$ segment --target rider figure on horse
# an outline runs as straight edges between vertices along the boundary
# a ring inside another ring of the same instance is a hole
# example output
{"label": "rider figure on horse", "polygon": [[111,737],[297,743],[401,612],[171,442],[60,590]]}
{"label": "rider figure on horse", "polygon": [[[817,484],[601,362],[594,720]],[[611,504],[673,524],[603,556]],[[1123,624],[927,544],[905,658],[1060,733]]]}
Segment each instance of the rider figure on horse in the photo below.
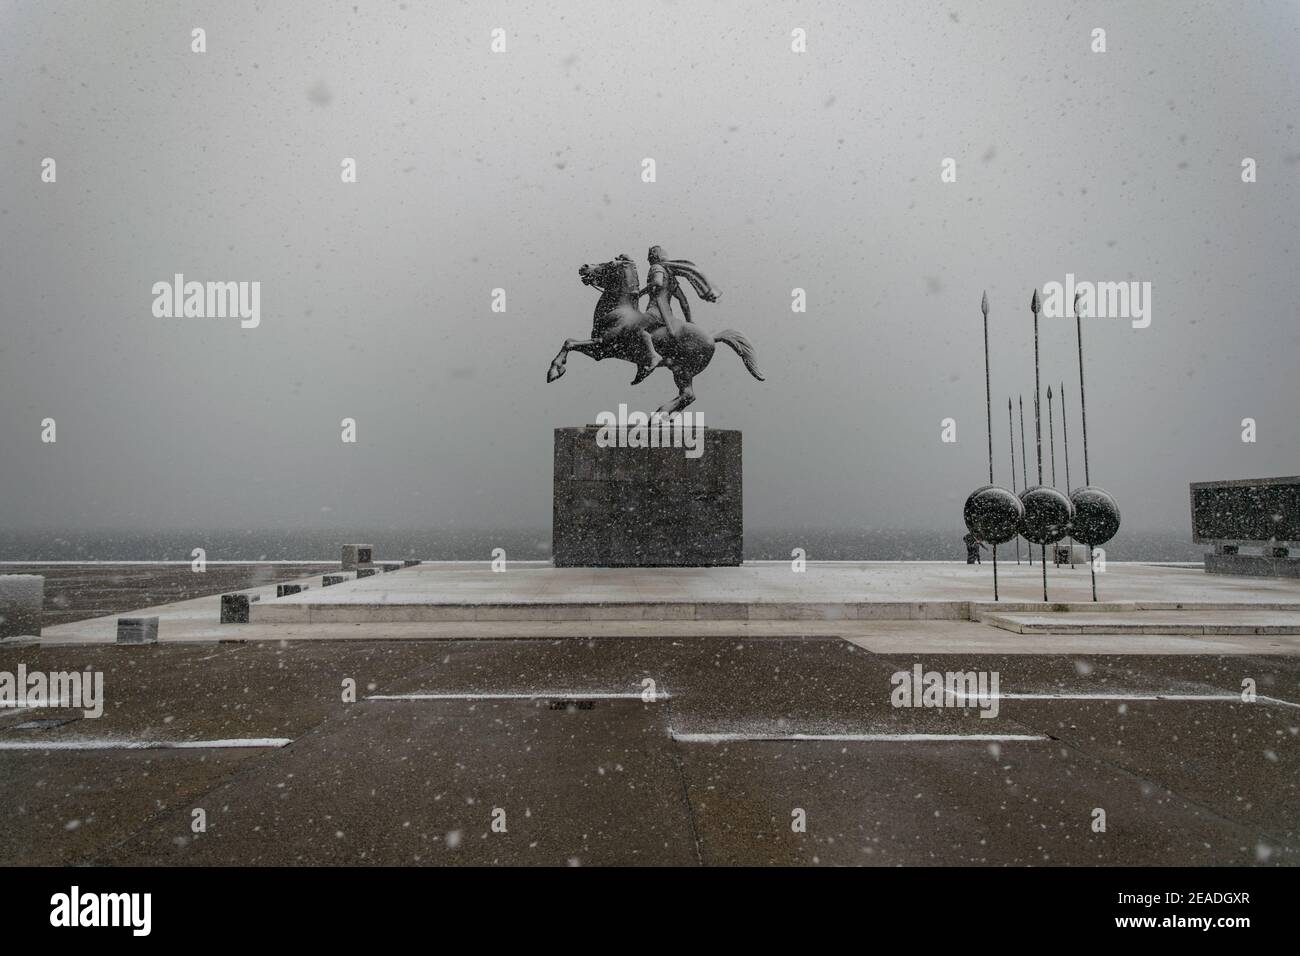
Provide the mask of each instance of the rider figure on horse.
{"label": "rider figure on horse", "polygon": [[[689,302],[678,281],[679,276],[686,278],[704,301],[715,302],[719,296],[702,272],[689,260],[668,260],[661,246],[655,245],[648,250],[647,258],[650,264],[646,285],[636,294],[637,303],[644,294],[650,296],[644,313],[655,320],[650,327],[654,331],[662,326],[674,340],[679,339],[681,326],[672,309],[672,299],[680,302],[685,322],[692,322]],[[638,384],[661,364],[670,364],[660,356],[651,343],[644,365],[640,366],[632,384]]]}
{"label": "rider figure on horse", "polygon": [[692,322],[689,301],[677,280],[679,276],[686,278],[704,301],[715,302],[720,295],[694,263],[688,260],[673,260],[667,259],[661,246],[655,245],[648,250],[649,269],[646,286],[639,292],[637,298],[648,294],[650,298],[645,311],[658,316],[675,338],[679,332],[673,312],[671,303],[674,298],[680,303],[685,321]]}

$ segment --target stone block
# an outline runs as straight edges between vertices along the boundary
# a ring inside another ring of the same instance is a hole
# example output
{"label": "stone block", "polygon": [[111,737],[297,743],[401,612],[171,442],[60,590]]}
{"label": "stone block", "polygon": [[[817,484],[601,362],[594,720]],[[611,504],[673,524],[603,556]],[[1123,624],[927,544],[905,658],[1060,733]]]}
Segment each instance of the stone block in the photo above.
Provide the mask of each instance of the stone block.
{"label": "stone block", "polygon": [[151,617],[125,617],[117,619],[116,643],[122,645],[156,644],[158,640],[159,618],[154,616]]}
{"label": "stone block", "polygon": [[360,566],[370,565],[373,560],[373,545],[367,544],[346,544],[342,546],[341,569],[345,571],[355,570]]}
{"label": "stone block", "polygon": [[221,610],[220,623],[249,623],[250,598],[248,594],[240,593],[221,594]]}

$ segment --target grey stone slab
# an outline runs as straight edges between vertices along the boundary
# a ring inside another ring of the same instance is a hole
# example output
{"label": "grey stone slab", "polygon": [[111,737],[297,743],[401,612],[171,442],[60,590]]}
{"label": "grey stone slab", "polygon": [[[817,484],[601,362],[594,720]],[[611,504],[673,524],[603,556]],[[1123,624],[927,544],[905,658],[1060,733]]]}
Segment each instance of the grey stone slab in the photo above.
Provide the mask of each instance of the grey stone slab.
{"label": "grey stone slab", "polygon": [[221,608],[220,623],[249,623],[250,613],[250,595],[243,593],[221,594]]}
{"label": "grey stone slab", "polygon": [[1193,483],[1189,486],[1193,540],[1199,542],[1243,541],[1247,542],[1300,541],[1300,476]]}

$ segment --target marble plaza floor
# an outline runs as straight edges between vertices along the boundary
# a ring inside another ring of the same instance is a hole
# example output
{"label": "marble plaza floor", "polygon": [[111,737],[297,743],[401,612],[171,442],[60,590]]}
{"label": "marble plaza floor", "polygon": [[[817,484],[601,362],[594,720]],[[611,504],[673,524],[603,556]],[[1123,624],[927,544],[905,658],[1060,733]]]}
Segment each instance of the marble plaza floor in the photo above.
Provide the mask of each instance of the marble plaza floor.
{"label": "marble plaza floor", "polygon": [[[538,562],[511,562],[505,572],[494,572],[486,561],[424,564],[322,587],[320,573],[298,579],[305,591],[277,599],[274,584],[244,590],[254,598],[250,624],[220,624],[220,597],[215,595],[132,611],[160,617],[160,641],[453,638],[726,634],[840,634],[861,639],[911,640],[918,635],[956,646],[968,640],[1025,642],[1051,636],[1105,639],[1117,647],[1133,636],[1215,640],[1221,649],[1262,637],[1300,636],[1300,581],[1208,575],[1198,567],[1114,562],[1098,578],[1099,603],[1092,603],[1088,569],[1048,567],[1049,605],[1042,602],[1041,566],[1002,564],[999,569],[1000,602],[993,603],[991,567],[942,562],[810,562],[802,573],[786,562],[752,562],[736,568],[646,569],[571,569]],[[113,642],[117,614],[45,628],[42,644]]]}

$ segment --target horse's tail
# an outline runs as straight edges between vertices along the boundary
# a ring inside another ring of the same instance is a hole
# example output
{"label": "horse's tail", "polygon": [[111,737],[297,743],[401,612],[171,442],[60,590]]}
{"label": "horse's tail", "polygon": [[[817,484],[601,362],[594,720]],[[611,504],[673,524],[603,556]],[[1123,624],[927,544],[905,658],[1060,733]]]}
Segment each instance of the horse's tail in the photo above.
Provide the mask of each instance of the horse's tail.
{"label": "horse's tail", "polygon": [[753,348],[747,338],[738,331],[728,329],[713,335],[714,341],[724,343],[733,349],[740,357],[749,373],[759,381],[763,381],[764,377],[757,367]]}

